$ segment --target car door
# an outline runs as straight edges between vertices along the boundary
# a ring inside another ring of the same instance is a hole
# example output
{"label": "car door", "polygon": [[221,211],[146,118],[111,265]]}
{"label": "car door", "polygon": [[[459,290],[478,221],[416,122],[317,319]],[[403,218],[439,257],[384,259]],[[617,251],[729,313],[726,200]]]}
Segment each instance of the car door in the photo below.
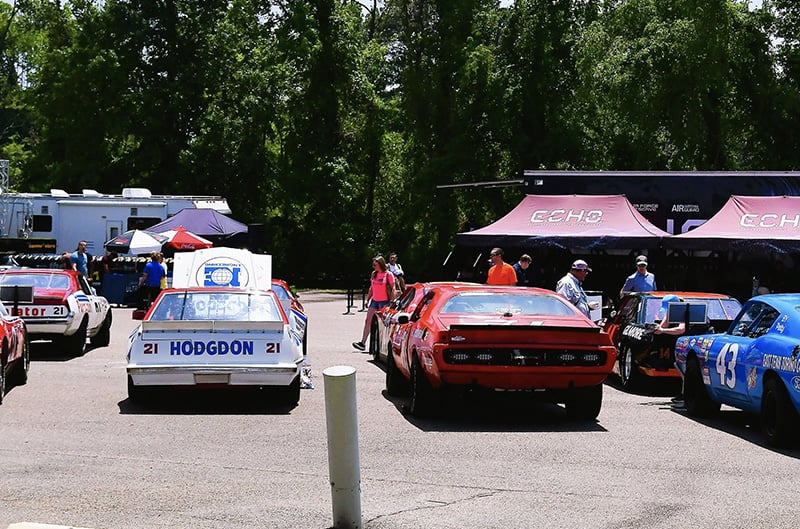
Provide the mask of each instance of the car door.
{"label": "car door", "polygon": [[621,302],[617,312],[605,327],[606,331],[615,345],[619,346],[624,328],[632,322],[636,322],[638,311],[639,313],[639,297],[635,296],[626,296]]}
{"label": "car door", "polygon": [[715,400],[738,407],[746,406],[751,401],[748,386],[748,376],[750,368],[754,366],[754,358],[762,354],[755,350],[756,340],[769,330],[780,314],[775,308],[761,301],[752,301],[747,303],[731,326],[728,332],[715,338],[708,351],[708,357],[705,362],[707,369],[703,371],[703,376],[708,375],[709,388]]}

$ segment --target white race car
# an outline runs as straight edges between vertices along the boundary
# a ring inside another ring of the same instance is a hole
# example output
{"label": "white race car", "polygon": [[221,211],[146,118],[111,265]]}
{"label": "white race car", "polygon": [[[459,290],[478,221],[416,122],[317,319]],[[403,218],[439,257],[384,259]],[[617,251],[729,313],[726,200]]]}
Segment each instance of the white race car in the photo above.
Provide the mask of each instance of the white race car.
{"label": "white race car", "polygon": [[237,386],[277,388],[281,394],[280,403],[293,406],[299,402],[301,366],[303,359],[302,347],[292,336],[290,322],[275,293],[268,290],[225,287],[191,287],[164,290],[147,312],[138,328],[130,335],[127,370],[129,398],[134,402],[145,400],[151,389],[158,387],[185,386],[226,388]]}
{"label": "white race car", "polygon": [[79,356],[85,353],[87,336],[94,347],[103,347],[109,344],[112,315],[109,303],[104,297],[97,295],[83,276],[72,270],[19,268],[0,271],[0,294],[9,312],[25,321],[30,339],[51,339],[59,343],[68,354]]}

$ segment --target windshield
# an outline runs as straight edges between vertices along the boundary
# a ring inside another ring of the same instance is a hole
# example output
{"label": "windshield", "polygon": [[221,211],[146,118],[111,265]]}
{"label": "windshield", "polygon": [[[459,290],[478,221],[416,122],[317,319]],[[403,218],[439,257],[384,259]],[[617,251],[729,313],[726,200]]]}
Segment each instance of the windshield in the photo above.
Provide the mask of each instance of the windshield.
{"label": "windshield", "polygon": [[[739,312],[741,308],[741,304],[736,300],[731,298],[725,299],[708,299],[687,297],[683,298],[683,302],[693,304],[702,304],[707,306],[707,316],[709,320],[733,320]],[[647,299],[645,318],[644,322],[652,322],[661,321],[663,314],[658,314],[661,308],[662,302],[661,298],[651,298]]]}
{"label": "windshield", "polygon": [[468,313],[473,314],[510,314],[564,316],[575,316],[575,311],[567,302],[558,297],[532,293],[522,292],[518,293],[468,292],[458,294],[448,299],[441,311],[442,314]]}
{"label": "windshield", "polygon": [[66,290],[70,288],[70,281],[69,276],[61,274],[15,274],[7,273],[5,274],[0,274],[0,285],[4,285],[8,286],[19,285],[33,286],[36,289],[49,289]]}
{"label": "windshield", "polygon": [[280,310],[274,298],[268,294],[241,292],[226,293],[214,292],[213,293],[176,291],[165,293],[161,298],[150,316],[150,321],[182,320],[188,321],[193,320],[263,321],[282,321],[282,316]]}

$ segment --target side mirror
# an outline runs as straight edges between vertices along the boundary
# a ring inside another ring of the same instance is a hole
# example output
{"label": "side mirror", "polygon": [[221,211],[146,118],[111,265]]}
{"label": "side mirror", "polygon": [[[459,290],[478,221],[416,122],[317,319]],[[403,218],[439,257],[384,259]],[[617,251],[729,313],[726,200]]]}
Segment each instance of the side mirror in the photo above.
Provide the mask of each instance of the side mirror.
{"label": "side mirror", "polygon": [[402,313],[397,313],[394,318],[396,324],[405,324],[409,323],[410,317],[411,316],[407,313],[401,312]]}

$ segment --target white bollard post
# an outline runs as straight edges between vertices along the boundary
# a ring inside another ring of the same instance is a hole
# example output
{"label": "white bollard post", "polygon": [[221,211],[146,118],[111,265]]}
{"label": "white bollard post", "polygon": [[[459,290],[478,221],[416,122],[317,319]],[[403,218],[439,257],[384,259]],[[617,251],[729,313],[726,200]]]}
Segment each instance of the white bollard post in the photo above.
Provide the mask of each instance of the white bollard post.
{"label": "white bollard post", "polygon": [[333,509],[333,528],[338,529],[360,529],[362,525],[360,498],[360,470],[356,397],[356,369],[349,366],[334,366],[323,370],[328,448],[329,472]]}

